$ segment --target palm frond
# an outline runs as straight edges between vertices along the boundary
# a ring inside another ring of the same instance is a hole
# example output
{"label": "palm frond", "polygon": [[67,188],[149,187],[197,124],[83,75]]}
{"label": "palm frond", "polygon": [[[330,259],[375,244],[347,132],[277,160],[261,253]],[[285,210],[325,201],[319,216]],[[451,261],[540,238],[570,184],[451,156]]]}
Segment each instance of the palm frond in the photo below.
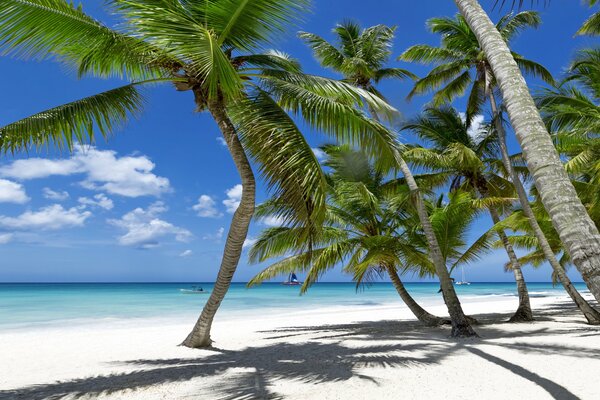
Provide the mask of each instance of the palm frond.
{"label": "palm frond", "polygon": [[15,152],[34,148],[38,148],[51,143],[59,147],[65,146],[69,149],[73,148],[74,143],[79,142],[93,141],[95,128],[105,137],[119,126],[124,124],[130,115],[136,115],[142,108],[143,98],[137,88],[137,84],[131,84],[91,96],[38,113],[0,128],[0,149],[4,152]]}

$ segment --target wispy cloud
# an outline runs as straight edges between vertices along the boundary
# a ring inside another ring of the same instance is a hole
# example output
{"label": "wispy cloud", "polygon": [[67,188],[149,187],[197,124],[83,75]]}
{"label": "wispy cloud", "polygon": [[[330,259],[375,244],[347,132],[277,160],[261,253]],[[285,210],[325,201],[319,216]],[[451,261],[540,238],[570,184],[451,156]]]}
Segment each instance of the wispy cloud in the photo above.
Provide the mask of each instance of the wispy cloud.
{"label": "wispy cloud", "polygon": [[76,227],[83,226],[86,220],[93,215],[88,211],[83,211],[75,207],[68,209],[63,208],[61,205],[55,204],[40,209],[37,211],[27,211],[16,217],[0,216],[0,226],[7,228],[22,230],[28,230],[32,229],[41,230],[57,230],[70,227]]}
{"label": "wispy cloud", "polygon": [[97,207],[107,210],[111,210],[114,206],[113,201],[104,194],[100,193],[93,196],[93,200],[87,197],[79,197],[78,202],[84,206]]}
{"label": "wispy cloud", "polygon": [[208,234],[203,236],[204,241],[205,240],[209,240],[220,241],[223,237],[225,230],[225,228],[224,227],[220,227],[214,234]]}
{"label": "wispy cloud", "polygon": [[62,201],[67,200],[70,196],[68,192],[64,191],[55,191],[47,187],[43,188],[43,194],[44,198],[55,201]]}
{"label": "wispy cloud", "polygon": [[186,250],[179,254],[179,257],[188,257],[192,255],[193,253],[193,251],[188,249],[189,250]]}

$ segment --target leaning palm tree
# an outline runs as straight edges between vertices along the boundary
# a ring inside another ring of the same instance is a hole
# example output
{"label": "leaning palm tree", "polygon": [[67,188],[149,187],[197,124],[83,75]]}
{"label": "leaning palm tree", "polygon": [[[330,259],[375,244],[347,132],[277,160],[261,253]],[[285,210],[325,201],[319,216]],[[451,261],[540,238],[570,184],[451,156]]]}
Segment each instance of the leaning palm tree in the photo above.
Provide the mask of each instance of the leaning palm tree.
{"label": "leaning palm tree", "polygon": [[[497,158],[498,154],[498,141],[494,131],[489,126],[475,136],[469,132],[469,127],[463,117],[454,109],[447,107],[426,109],[422,115],[406,125],[404,129],[411,130],[420,138],[432,146],[430,148],[416,147],[405,153],[405,157],[419,165],[436,170],[447,176],[452,190],[459,188],[476,192],[483,198],[512,198],[514,193],[511,183],[498,174]],[[514,322],[529,321],[533,319],[526,282],[525,282],[517,256],[505,233],[499,229],[498,233],[509,258],[517,286],[519,301],[518,308],[510,320]],[[496,206],[490,205],[489,210],[494,225],[501,221],[501,214]]]}
{"label": "leaning palm tree", "polygon": [[[306,33],[300,33],[301,37],[305,39],[323,66],[331,68],[343,75],[345,81],[353,82],[363,89],[382,97],[375,85],[383,78],[402,78],[415,76],[405,70],[384,67],[390,56],[393,39],[394,28],[379,25],[366,29],[360,33],[360,28],[354,24],[348,23],[339,25],[333,32],[338,36],[339,45],[332,44],[317,35]],[[470,326],[468,320],[463,311],[443,259],[441,251],[433,230],[418,186],[409,167],[401,157],[396,164],[404,176],[411,193],[422,225],[427,236],[430,255],[442,288],[443,295],[453,324],[452,336],[472,336],[477,335]],[[368,107],[373,118],[379,121],[379,115],[376,109]]]}
{"label": "leaning palm tree", "polygon": [[[301,271],[307,273],[301,291],[305,292],[326,271],[342,264],[343,270],[351,275],[358,286],[382,275],[388,275],[401,298],[418,320],[429,326],[437,326],[451,321],[434,316],[421,307],[408,292],[399,275],[409,271],[422,276],[433,275],[433,268],[427,253],[426,240],[418,245],[409,234],[415,224],[415,213],[410,201],[410,194],[407,187],[396,179],[386,180],[384,174],[376,169],[363,152],[353,151],[346,147],[326,146],[322,148],[329,157],[325,164],[331,171],[328,176],[330,191],[324,228],[319,239],[309,243],[297,233],[304,231],[303,227],[275,227],[264,230],[250,251],[251,262],[260,262],[281,257],[285,258],[267,267],[250,281],[248,285],[254,285],[283,274]],[[266,202],[264,210],[272,212],[271,204]]]}
{"label": "leaning palm tree", "polygon": [[296,63],[284,54],[264,50],[298,15],[307,5],[307,1],[277,0],[231,0],[198,2],[163,0],[110,0],[109,7],[124,20],[117,31],[97,21],[65,0],[5,0],[0,3],[0,52],[18,57],[55,59],[75,68],[81,74],[102,77],[119,76],[131,82],[124,86],[48,110],[0,128],[0,144],[5,151],[15,151],[52,142],[58,145],[72,146],[74,142],[93,138],[94,128],[106,135],[130,115],[141,111],[143,98],[138,88],[143,85],[164,82],[172,83],[177,90],[193,92],[196,110],[209,112],[221,131],[242,181],[243,192],[240,204],[233,216],[215,286],[195,326],[182,344],[191,347],[210,346],[212,321],[228,289],[239,260],[255,206],[255,177],[250,160],[254,161],[276,197],[287,203],[293,211],[281,216],[291,223],[301,223],[314,231],[324,218],[326,184],[318,162],[292,118],[295,114],[303,117],[309,125],[342,140],[348,139],[373,153],[392,159],[397,157],[393,136],[381,125],[367,118],[358,108],[373,107],[385,115],[394,111],[377,97],[346,83],[303,74]]}
{"label": "leaning palm tree", "polygon": [[502,35],[494,25],[477,0],[455,0],[458,9],[477,38],[487,58],[502,95],[503,101],[533,180],[539,192],[542,201],[552,220],[553,224],[573,262],[581,274],[584,281],[596,299],[600,301],[600,233],[588,214],[563,168],[561,160],[520,71],[519,67]]}
{"label": "leaning palm tree", "polygon": [[[502,114],[496,96],[496,81],[489,63],[474,34],[461,15],[454,18],[434,18],[427,23],[432,32],[444,34],[440,48],[425,45],[413,46],[400,57],[408,61],[432,62],[438,64],[428,75],[417,82],[411,95],[437,89],[434,99],[434,104],[448,102],[470,90],[467,107],[467,122],[481,111],[481,107],[488,99],[498,139],[499,149],[506,173],[514,185],[524,213],[529,219],[534,234],[557,276],[566,279],[562,282],[565,288],[573,288],[565,275],[560,273],[562,269],[541,229],[529,204],[529,199],[518,174],[510,159],[506,142]],[[537,27],[540,22],[538,13],[528,11],[504,16],[495,26],[508,43],[514,38],[515,34],[528,27]],[[555,84],[552,76],[544,67],[513,52],[513,56],[523,73],[539,77],[551,84]],[[573,64],[574,71],[591,70],[585,59]],[[502,240],[506,248],[510,247],[510,243],[506,241],[506,235],[499,229],[498,234],[504,236]],[[514,251],[507,250],[511,256],[512,263],[518,262]],[[593,79],[587,79],[588,86],[594,86]],[[448,61],[448,56],[454,56],[456,60]],[[571,79],[576,79],[580,76],[573,73]],[[500,222],[497,217],[493,223]]]}

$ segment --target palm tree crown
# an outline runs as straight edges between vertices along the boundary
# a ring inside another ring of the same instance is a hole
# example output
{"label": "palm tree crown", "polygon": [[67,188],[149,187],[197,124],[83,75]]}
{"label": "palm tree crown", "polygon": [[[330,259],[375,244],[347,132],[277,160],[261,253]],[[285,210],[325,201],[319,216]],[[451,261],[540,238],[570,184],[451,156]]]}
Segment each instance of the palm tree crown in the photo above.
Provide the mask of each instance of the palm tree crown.
{"label": "palm tree crown", "polygon": [[[431,102],[435,107],[450,102],[455,98],[463,95],[468,92],[467,121],[471,121],[472,117],[481,112],[481,106],[485,103],[487,95],[495,86],[495,79],[489,62],[475,35],[462,15],[458,14],[453,18],[446,17],[438,18],[432,18],[426,22],[430,32],[442,35],[441,43],[439,47],[427,45],[415,45],[406,50],[399,58],[400,60],[436,65],[426,76],[417,81],[408,98],[431,91],[436,91]],[[539,26],[541,21],[538,13],[530,11],[514,14],[510,13],[502,17],[496,26],[503,39],[508,43],[519,33],[526,28]],[[525,58],[516,52],[512,52],[513,57],[522,71],[552,83],[554,82],[551,74],[541,65]]]}

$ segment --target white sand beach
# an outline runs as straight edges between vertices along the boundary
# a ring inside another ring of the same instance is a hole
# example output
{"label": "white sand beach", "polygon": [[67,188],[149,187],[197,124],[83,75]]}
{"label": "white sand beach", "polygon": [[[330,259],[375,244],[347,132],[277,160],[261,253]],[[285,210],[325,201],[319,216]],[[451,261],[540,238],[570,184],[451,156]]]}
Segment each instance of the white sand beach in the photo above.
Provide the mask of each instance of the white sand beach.
{"label": "white sand beach", "polygon": [[[158,325],[149,320],[130,324],[109,322],[82,326],[7,331],[0,333],[0,399],[24,399],[28,400],[74,398],[129,399],[522,399],[598,399],[597,381],[600,368],[600,327],[586,325],[564,297],[532,298],[537,321],[530,324],[501,323],[516,305],[514,298],[483,302],[465,302],[466,313],[477,316],[479,339],[453,340],[448,338],[449,328],[425,328],[412,319],[404,307],[374,307],[357,311],[324,310],[320,312],[216,321],[214,328],[215,350],[193,350],[177,346],[194,321]],[[444,307],[440,305],[430,309],[441,316]]]}

